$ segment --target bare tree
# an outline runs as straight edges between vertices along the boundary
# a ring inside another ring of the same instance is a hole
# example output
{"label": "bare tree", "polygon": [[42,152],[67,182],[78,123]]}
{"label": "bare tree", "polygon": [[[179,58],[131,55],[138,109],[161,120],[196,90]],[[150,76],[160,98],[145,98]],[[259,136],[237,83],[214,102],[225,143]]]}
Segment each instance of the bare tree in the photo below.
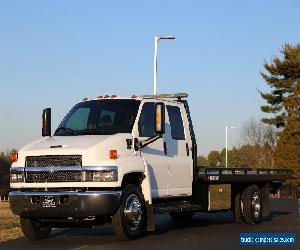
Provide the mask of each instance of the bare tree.
{"label": "bare tree", "polygon": [[275,147],[276,143],[277,135],[277,131],[275,127],[270,125],[265,124],[260,121],[258,121],[253,118],[251,118],[242,125],[241,133],[240,136],[243,144],[257,145],[266,146],[273,148]]}
{"label": "bare tree", "polygon": [[252,118],[245,122],[242,127],[240,134],[241,141],[243,145],[250,145],[254,147],[257,153],[257,161],[258,159],[257,165],[261,167],[274,167],[274,159],[273,155],[276,144],[277,135],[277,131],[275,126],[265,124],[260,121],[254,120],[256,119]]}

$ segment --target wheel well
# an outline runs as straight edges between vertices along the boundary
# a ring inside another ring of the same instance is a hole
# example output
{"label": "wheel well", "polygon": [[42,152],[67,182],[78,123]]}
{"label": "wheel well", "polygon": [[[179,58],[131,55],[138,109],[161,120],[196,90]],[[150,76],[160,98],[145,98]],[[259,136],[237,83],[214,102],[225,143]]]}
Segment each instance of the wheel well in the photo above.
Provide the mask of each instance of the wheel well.
{"label": "wheel well", "polygon": [[124,176],[122,182],[121,187],[124,188],[129,184],[133,184],[137,186],[138,187],[140,187],[142,182],[145,177],[144,173],[140,172],[132,172],[134,173],[129,173],[125,175]]}

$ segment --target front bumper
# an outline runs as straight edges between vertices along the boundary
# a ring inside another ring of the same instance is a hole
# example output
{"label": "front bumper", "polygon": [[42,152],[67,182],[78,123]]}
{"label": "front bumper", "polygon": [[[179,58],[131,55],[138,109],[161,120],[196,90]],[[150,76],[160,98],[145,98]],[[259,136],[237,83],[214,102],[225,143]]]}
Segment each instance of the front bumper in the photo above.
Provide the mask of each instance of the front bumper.
{"label": "front bumper", "polygon": [[118,207],[121,195],[121,191],[92,191],[78,192],[74,191],[54,192],[47,192],[49,191],[39,192],[14,191],[9,194],[10,207],[13,213],[17,215],[29,217],[52,218],[82,217],[104,215],[112,215]]}

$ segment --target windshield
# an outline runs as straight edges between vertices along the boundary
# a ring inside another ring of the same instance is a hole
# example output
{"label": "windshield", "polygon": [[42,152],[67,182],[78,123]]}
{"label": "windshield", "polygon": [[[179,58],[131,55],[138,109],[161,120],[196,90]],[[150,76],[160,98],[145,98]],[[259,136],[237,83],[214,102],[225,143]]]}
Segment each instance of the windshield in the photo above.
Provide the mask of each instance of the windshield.
{"label": "windshield", "polygon": [[104,135],[120,133],[131,133],[138,109],[140,101],[134,100],[109,99],[107,100],[94,100],[80,103],[74,106],[63,120],[53,135],[57,136],[89,135]]}

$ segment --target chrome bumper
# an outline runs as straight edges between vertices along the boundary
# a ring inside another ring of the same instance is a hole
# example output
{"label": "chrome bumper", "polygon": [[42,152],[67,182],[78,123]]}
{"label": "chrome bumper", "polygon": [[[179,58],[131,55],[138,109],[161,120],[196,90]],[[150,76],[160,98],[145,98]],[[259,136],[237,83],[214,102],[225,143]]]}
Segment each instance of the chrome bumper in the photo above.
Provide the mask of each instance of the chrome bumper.
{"label": "chrome bumper", "polygon": [[75,191],[51,192],[46,191],[40,192],[14,191],[9,194],[10,207],[14,214],[29,217],[52,218],[82,217],[102,215],[112,215],[118,207],[121,195],[121,191],[91,191],[79,192]]}

